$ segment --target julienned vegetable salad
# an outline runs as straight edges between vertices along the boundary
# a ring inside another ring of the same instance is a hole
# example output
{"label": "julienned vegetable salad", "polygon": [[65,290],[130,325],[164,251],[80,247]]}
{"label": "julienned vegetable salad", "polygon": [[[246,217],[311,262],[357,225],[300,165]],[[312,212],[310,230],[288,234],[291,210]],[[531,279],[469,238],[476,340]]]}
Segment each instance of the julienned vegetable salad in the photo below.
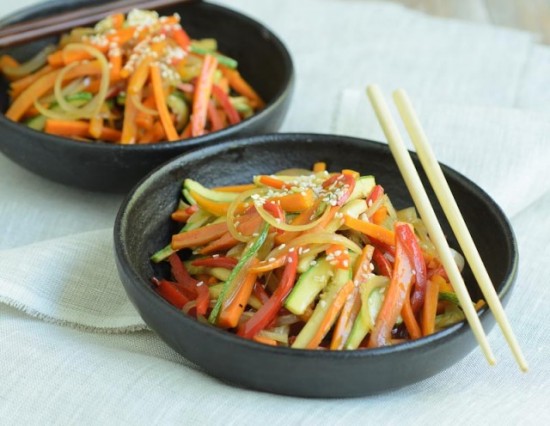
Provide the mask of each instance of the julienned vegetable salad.
{"label": "julienned vegetable salad", "polygon": [[31,128],[53,134],[83,140],[99,140],[123,144],[145,144],[199,136],[238,123],[262,108],[264,104],[261,98],[239,73],[236,61],[220,53],[215,39],[192,40],[181,26],[179,14],[161,17],[154,11],[134,10],[127,15],[117,14],[109,16],[91,28],[76,28],[61,38],[57,46],[48,46],[28,62],[21,64],[7,54],[0,58],[0,70],[11,81],[10,90],[11,104],[5,115],[11,120],[25,123]]}
{"label": "julienned vegetable salad", "polygon": [[[153,286],[163,298],[187,314],[248,339],[271,345],[298,348],[341,350],[385,346],[427,335],[464,319],[456,296],[421,220],[413,207],[396,211],[382,186],[376,184],[374,176],[361,176],[351,169],[329,174],[324,163],[316,163],[312,171],[293,169],[270,175],[255,176],[250,184],[209,189],[190,179],[184,180],[183,199],[171,216],[174,221],[184,224],[180,232],[173,236],[170,244],[153,255],[152,262],[170,262],[171,279],[153,278]],[[457,263],[463,268],[463,258],[456,252]]]}

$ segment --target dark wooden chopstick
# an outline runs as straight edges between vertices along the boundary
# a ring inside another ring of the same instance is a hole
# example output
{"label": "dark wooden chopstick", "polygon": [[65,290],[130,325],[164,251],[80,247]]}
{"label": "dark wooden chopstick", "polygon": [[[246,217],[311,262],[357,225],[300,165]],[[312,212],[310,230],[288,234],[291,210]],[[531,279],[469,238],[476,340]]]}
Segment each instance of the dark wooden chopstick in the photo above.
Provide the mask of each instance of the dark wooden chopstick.
{"label": "dark wooden chopstick", "polygon": [[201,0],[120,0],[105,4],[89,7],[85,7],[48,17],[40,18],[15,24],[0,29],[0,48],[2,48],[20,44],[53,34],[58,34],[79,26],[89,25],[94,23],[113,13],[125,13],[135,8],[146,9],[157,9],[183,3],[197,2]]}

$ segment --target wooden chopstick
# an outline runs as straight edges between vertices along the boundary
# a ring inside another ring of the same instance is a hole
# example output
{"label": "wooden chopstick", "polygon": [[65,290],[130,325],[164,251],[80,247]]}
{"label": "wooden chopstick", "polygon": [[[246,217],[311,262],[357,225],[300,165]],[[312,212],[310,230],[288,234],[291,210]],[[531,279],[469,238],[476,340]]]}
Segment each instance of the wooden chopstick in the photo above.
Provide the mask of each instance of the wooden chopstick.
{"label": "wooden chopstick", "polygon": [[496,361],[489,344],[461,274],[455,262],[441,227],[408,151],[405,146],[398,129],[382,93],[377,85],[372,85],[367,88],[367,93],[377,116],[379,122],[386,136],[391,151],[416,206],[439,254],[441,262],[445,269],[458,298],[467,320],[489,364],[494,365]]}
{"label": "wooden chopstick", "polygon": [[528,365],[505,313],[501,303],[475,244],[450,189],[445,177],[430,145],[420,122],[409,98],[404,90],[398,90],[393,93],[394,100],[403,122],[415,147],[421,163],[463,252],[481,289],[486,301],[494,316],[514,356],[517,363],[522,371],[528,371]]}
{"label": "wooden chopstick", "polygon": [[92,24],[99,21],[109,15],[115,13],[126,13],[135,8],[151,10],[158,9],[182,3],[196,2],[201,0],[120,0],[97,6],[85,7],[48,17],[40,18],[15,24],[0,29],[0,48],[3,48],[23,43],[54,34],[58,34],[76,27]]}

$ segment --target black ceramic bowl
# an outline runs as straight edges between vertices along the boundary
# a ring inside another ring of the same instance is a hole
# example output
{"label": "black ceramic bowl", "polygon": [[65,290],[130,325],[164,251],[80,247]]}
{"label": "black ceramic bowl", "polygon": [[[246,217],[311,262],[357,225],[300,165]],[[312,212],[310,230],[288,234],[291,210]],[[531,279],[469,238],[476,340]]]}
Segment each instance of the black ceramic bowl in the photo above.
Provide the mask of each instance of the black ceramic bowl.
{"label": "black ceramic bowl", "polygon": [[[86,189],[98,191],[119,192],[128,190],[149,171],[173,157],[188,150],[240,135],[273,132],[278,130],[288,109],[293,85],[293,66],[290,55],[280,40],[263,25],[245,16],[224,7],[204,2],[198,2],[161,9],[160,13],[165,15],[177,12],[181,15],[182,25],[193,38],[213,37],[218,39],[220,51],[238,60],[240,71],[266,102],[266,109],[238,124],[208,135],[180,141],[138,146],[120,146],[103,143],[83,143],[33,130],[24,125],[10,121],[0,114],[0,150],[10,159],[31,171],[54,181]],[[87,0],[56,0],[32,6],[1,21],[0,26],[57,13],[90,4]],[[55,36],[0,52],[9,53],[21,61],[30,58],[46,44],[55,42]],[[0,88],[0,108],[4,113],[8,108],[7,84],[4,80]]]}
{"label": "black ceramic bowl", "polygon": [[[365,174],[373,174],[390,196],[397,209],[414,205],[387,146],[376,142],[330,135],[278,134],[240,139],[195,151],[179,157],[153,172],[128,195],[119,212],[114,231],[116,258],[120,277],[129,297],[147,324],[169,345],[182,355],[203,368],[205,372],[222,380],[247,388],[289,395],[312,397],[346,397],[370,394],[404,386],[431,376],[452,365],[476,347],[476,341],[468,325],[462,322],[428,337],[390,347],[351,351],[319,351],[276,348],[240,338],[226,331],[202,324],[180,312],[155,293],[149,279],[157,272],[148,259],[151,254],[166,244],[174,230],[169,218],[179,199],[183,178],[191,177],[208,186],[244,183],[249,182],[252,175],[269,173],[292,167],[310,168],[315,161],[326,161],[329,170],[353,169]],[[445,166],[444,171],[500,297],[505,302],[516,276],[518,256],[514,234],[504,214],[489,196],[471,181]],[[465,268],[465,280],[473,298],[481,297],[471,272]],[[481,310],[480,317],[487,331],[495,324],[489,311]],[[451,235],[447,221],[440,220],[447,235]],[[456,241],[451,238],[450,245],[458,247]],[[443,218],[441,211],[437,211],[438,217]]]}

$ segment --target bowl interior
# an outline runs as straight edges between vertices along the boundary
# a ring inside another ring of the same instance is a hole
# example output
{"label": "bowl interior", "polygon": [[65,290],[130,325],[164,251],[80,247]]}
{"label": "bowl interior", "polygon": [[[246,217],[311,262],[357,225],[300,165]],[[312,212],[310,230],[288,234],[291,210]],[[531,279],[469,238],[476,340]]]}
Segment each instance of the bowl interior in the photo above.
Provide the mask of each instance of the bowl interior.
{"label": "bowl interior", "polygon": [[[335,397],[364,395],[402,386],[426,378],[451,365],[475,347],[475,341],[468,327],[462,323],[422,339],[391,347],[356,351],[310,351],[267,347],[242,339],[227,332],[201,324],[178,311],[156,295],[150,284],[150,276],[167,273],[163,267],[153,266],[149,260],[150,255],[165,245],[176,229],[168,218],[179,200],[183,178],[191,177],[207,186],[248,183],[252,176],[294,167],[310,168],[315,161],[325,161],[330,171],[351,168],[365,174],[373,174],[389,195],[397,209],[412,206],[412,201],[387,146],[376,142],[328,135],[280,134],[242,139],[204,148],[179,157],[151,174],[130,194],[121,208],[115,226],[115,245],[120,276],[130,298],[146,321],[169,345],[213,375],[239,385],[267,391],[293,395]],[[515,278],[517,267],[517,250],[513,233],[507,220],[497,205],[476,185],[456,172],[444,167],[447,178],[501,298],[507,294]],[[473,300],[481,296],[470,270],[466,268],[463,273]],[[436,210],[452,247],[458,246],[440,209]],[[481,316],[486,328],[492,326],[490,314],[482,310]],[[224,353],[224,360],[213,354]],[[319,368],[327,374],[319,376]],[[265,369],[266,361],[272,368]],[[399,364],[408,368],[395,368]]]}

